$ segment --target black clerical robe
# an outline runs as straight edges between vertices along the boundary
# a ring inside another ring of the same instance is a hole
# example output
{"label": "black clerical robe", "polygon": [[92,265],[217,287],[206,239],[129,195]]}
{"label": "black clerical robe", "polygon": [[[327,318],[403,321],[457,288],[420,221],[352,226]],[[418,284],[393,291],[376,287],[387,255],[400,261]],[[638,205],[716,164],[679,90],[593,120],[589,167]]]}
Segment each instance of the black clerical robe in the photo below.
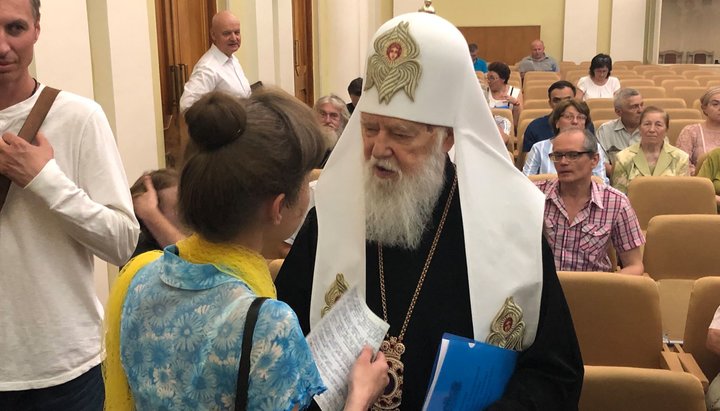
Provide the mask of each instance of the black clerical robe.
{"label": "black clerical robe", "polygon": [[[401,359],[404,364],[404,383],[401,410],[420,410],[425,398],[434,361],[442,335],[446,332],[473,339],[473,330],[468,285],[461,209],[458,190],[456,191],[430,267],[403,340],[406,350]],[[571,317],[556,274],[552,252],[543,239],[543,287],[538,328],[534,344],[519,355],[517,367],[502,399],[493,405],[489,410],[576,410],[583,378],[583,365]],[[418,250],[410,251],[399,248],[383,247],[384,272],[390,336],[398,336],[404,320],[449,194],[455,172],[454,167],[448,162],[445,173],[445,186],[434,211],[432,223],[428,226]],[[276,280],[278,299],[286,302],[295,310],[305,335],[310,331],[309,321],[310,304],[317,239],[317,218],[314,208],[309,214]],[[382,317],[377,243],[366,244],[366,288],[367,304],[378,316]],[[507,237],[497,241],[512,241],[512,233],[507,233]]]}

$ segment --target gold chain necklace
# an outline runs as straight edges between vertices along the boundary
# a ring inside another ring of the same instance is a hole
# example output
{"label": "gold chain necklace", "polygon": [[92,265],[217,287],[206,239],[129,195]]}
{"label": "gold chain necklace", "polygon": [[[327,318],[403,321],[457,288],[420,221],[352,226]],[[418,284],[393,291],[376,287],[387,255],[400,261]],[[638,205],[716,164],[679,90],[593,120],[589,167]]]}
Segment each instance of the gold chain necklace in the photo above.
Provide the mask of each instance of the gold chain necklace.
{"label": "gold chain necklace", "polygon": [[[385,340],[381,343],[380,350],[385,354],[389,367],[388,373],[390,381],[384,392],[372,407],[372,411],[391,410],[399,410],[402,400],[404,365],[400,358],[405,351],[405,346],[402,342],[415,306],[420,293],[440,237],[457,185],[457,172],[454,177],[453,183],[440,221],[419,279],[398,337],[387,335]],[[381,298],[384,320],[388,322],[386,295],[384,275],[384,268],[382,246],[378,243],[378,254]]]}

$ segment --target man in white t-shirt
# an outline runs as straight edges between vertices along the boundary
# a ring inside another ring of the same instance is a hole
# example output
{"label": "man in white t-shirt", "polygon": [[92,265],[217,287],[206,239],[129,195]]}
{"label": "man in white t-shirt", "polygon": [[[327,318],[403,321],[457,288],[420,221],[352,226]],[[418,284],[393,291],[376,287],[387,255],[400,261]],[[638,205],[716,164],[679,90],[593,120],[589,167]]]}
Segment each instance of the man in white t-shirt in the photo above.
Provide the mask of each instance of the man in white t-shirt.
{"label": "man in white t-shirt", "polygon": [[240,23],[237,17],[228,11],[222,11],[213,16],[210,33],[213,45],[197,62],[189,79],[185,86],[180,102],[181,113],[185,111],[204,95],[212,91],[218,90],[239,98],[248,98],[251,92],[250,85],[238,60],[233,54],[239,50],[241,44]]}
{"label": "man in white t-shirt", "polygon": [[95,291],[93,273],[93,257],[97,256],[113,264],[123,264],[132,253],[138,238],[139,226],[134,216],[127,181],[109,124],[100,106],[93,101],[64,91],[59,93],[32,144],[16,136],[45,87],[32,78],[28,70],[40,31],[40,0],[4,0],[0,7],[0,149],[0,173],[12,181],[0,213],[0,347],[0,410],[103,410],[104,387],[100,364],[104,356],[101,339],[103,311]]}

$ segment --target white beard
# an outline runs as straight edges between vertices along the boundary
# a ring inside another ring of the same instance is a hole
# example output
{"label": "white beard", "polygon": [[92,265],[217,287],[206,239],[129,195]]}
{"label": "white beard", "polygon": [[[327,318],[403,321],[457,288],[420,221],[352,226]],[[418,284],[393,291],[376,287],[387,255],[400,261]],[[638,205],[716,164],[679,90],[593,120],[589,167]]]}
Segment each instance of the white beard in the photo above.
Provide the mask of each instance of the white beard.
{"label": "white beard", "polygon": [[[366,239],[387,246],[397,246],[414,251],[419,245],[430,221],[444,184],[444,169],[446,157],[442,149],[443,135],[437,135],[437,143],[424,164],[420,165],[415,174],[403,174],[395,159],[379,160],[374,157],[367,161],[364,168],[366,219]],[[375,176],[374,169],[376,165],[399,173],[396,179],[384,180]]]}

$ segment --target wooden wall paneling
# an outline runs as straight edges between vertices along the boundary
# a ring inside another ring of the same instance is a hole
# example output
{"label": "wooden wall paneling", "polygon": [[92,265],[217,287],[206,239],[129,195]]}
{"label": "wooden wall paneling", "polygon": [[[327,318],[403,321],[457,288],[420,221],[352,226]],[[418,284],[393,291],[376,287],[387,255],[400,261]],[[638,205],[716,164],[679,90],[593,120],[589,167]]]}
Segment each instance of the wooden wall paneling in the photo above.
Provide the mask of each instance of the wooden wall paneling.
{"label": "wooden wall paneling", "polygon": [[496,26],[492,27],[468,26],[466,27],[457,27],[465,37],[468,43],[475,43],[479,46],[478,55],[489,63],[495,61],[502,61],[509,65],[516,64],[524,57],[530,54],[530,43],[534,40],[540,37],[540,26]]}

